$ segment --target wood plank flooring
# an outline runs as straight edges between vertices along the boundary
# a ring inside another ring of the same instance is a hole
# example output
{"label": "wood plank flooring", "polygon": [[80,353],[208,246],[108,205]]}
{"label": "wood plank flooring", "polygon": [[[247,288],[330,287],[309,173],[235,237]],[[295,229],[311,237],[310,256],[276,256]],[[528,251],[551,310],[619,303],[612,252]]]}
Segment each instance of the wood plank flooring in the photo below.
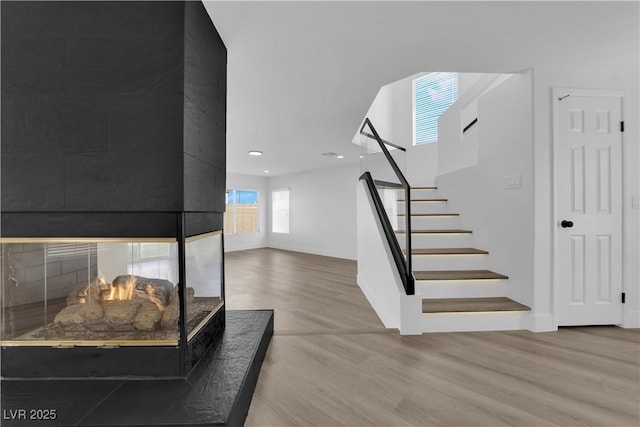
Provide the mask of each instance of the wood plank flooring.
{"label": "wood plank flooring", "polygon": [[420,336],[402,336],[383,327],[356,284],[356,262],[271,249],[261,249],[226,254],[226,305],[230,309],[275,308],[275,332],[262,369],[246,422],[246,426],[601,426],[636,427],[640,425],[640,331],[613,327],[573,327],[547,333],[531,333],[526,331],[428,334]]}

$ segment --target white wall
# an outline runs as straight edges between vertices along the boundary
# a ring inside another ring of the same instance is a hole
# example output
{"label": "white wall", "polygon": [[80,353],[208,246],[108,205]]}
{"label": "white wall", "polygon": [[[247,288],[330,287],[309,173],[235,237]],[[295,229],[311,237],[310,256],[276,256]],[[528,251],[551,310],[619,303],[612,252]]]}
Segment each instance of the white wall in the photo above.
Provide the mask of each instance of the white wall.
{"label": "white wall", "polygon": [[623,277],[623,288],[627,295],[627,302],[624,306],[624,327],[640,327],[640,218],[638,209],[632,207],[632,198],[640,196],[640,151],[638,146],[639,134],[638,119],[640,115],[639,104],[639,72],[637,61],[635,65],[623,70],[601,69],[580,69],[536,68],[534,72],[534,131],[535,197],[535,223],[536,231],[535,254],[535,292],[534,299],[536,306],[552,312],[553,303],[553,229],[555,222],[553,206],[552,175],[552,105],[551,88],[601,89],[624,90],[623,116],[625,120],[625,132],[623,136],[623,259],[624,266]]}
{"label": "white wall", "polygon": [[[483,118],[480,117],[478,105],[479,97],[484,93],[488,92],[508,78],[508,75],[492,74],[484,74],[473,81],[473,85],[466,87],[463,93],[462,89],[457,101],[439,117],[438,124],[439,141],[438,146],[438,160],[437,164],[438,174],[442,174],[476,165],[479,159],[478,155],[479,133],[478,129],[482,126]],[[479,120],[473,127],[463,134],[464,129],[474,118]],[[471,83],[467,78],[467,85]]]}
{"label": "white wall", "polygon": [[[413,146],[413,80],[429,73],[419,73],[385,86],[381,88],[366,115],[372,122],[382,138],[407,149],[404,161],[400,166],[411,186],[429,186],[434,184],[435,177],[438,173],[438,143],[423,144],[417,146]],[[459,95],[460,97],[475,84],[483,75],[475,73],[460,73],[458,85]]]}
{"label": "white wall", "polygon": [[[270,225],[268,231],[268,247],[349,259],[356,259],[356,240],[357,232],[356,213],[357,209],[356,190],[360,173],[358,162],[345,165],[268,178],[269,197],[272,190],[286,188],[290,190],[290,234],[272,233]],[[269,219],[272,212],[268,212]]]}
{"label": "white wall", "polygon": [[269,206],[268,202],[270,195],[267,190],[267,178],[263,177],[231,173],[227,173],[226,181],[227,183],[227,189],[250,190],[258,191],[258,210],[259,214],[258,233],[249,233],[227,234],[224,235],[225,252],[228,252],[265,247],[267,246],[267,232],[268,228],[267,217]]}
{"label": "white wall", "polygon": [[[508,296],[530,306],[533,302],[533,253],[534,243],[533,220],[533,161],[531,156],[532,148],[532,105],[531,72],[512,76],[499,86],[481,96],[478,101],[478,156],[477,165],[438,176],[436,180],[441,195],[448,198],[451,211],[460,213],[462,227],[473,230],[473,241],[477,248],[489,251],[488,268],[492,270],[509,276]],[[521,189],[504,189],[505,176],[521,176]]]}

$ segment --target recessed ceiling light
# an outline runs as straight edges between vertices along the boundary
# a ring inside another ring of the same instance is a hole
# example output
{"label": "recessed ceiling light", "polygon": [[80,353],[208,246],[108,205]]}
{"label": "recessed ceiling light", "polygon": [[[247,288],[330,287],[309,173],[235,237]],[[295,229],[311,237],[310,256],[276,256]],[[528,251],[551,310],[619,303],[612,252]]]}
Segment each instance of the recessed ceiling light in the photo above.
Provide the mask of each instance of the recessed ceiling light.
{"label": "recessed ceiling light", "polygon": [[364,159],[364,155],[360,155],[361,160],[363,157]]}
{"label": "recessed ceiling light", "polygon": [[268,170],[264,170],[264,173],[268,173],[271,171]]}
{"label": "recessed ceiling light", "polygon": [[252,156],[262,156],[263,154],[263,152],[254,150],[250,151],[247,153]]}
{"label": "recessed ceiling light", "polygon": [[342,159],[345,157],[343,155],[339,155],[335,157],[337,157],[337,159]]}

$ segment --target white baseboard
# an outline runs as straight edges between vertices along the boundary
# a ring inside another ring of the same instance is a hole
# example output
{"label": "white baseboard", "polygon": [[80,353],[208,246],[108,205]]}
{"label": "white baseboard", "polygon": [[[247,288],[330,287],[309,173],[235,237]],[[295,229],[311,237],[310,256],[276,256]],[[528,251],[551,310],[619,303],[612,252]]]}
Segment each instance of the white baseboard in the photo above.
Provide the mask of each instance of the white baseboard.
{"label": "white baseboard", "polygon": [[225,253],[256,249],[266,248],[268,246],[262,245],[251,244],[241,245],[233,245],[229,246],[225,244]]}
{"label": "white baseboard", "polygon": [[350,260],[357,260],[354,256],[346,253],[335,251],[330,251],[308,247],[284,245],[269,245],[247,244],[245,245],[225,245],[225,253],[229,253],[234,252],[255,249],[270,248],[317,255]]}
{"label": "white baseboard", "polygon": [[533,314],[531,313],[527,315],[525,327],[528,330],[534,332],[544,332],[553,331],[557,330],[557,325],[554,324],[553,316],[549,313],[543,314]]}
{"label": "white baseboard", "polygon": [[293,245],[286,245],[270,244],[266,247],[277,249],[286,250],[311,254],[330,257],[352,260],[356,260],[356,255],[348,253],[344,251],[329,250],[303,246]]}
{"label": "white baseboard", "polygon": [[622,328],[640,328],[640,310],[625,310],[623,314],[623,319]]}

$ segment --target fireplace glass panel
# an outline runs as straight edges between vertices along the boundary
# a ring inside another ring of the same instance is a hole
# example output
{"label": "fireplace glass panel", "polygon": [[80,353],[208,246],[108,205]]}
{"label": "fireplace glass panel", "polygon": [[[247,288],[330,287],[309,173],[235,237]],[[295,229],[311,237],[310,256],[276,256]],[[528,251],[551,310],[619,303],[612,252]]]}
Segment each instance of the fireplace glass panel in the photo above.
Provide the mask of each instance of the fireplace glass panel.
{"label": "fireplace glass panel", "polygon": [[178,267],[178,243],[174,239],[2,239],[1,335],[2,345],[58,346],[143,345],[177,345],[179,337],[179,320],[180,306],[177,287]]}
{"label": "fireplace glass panel", "polygon": [[185,248],[186,311],[187,323],[187,339],[190,341],[224,304],[222,291],[223,287],[223,259],[222,230],[187,238]]}

